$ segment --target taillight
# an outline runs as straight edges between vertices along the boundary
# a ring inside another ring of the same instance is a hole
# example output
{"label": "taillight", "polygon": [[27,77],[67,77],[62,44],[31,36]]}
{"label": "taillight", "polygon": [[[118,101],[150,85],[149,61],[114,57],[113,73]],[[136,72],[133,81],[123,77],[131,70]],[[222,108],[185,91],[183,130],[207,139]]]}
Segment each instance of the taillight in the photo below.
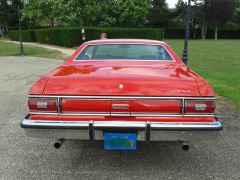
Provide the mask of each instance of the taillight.
{"label": "taillight", "polygon": [[186,114],[203,113],[214,113],[215,107],[215,101],[211,100],[212,101],[208,100],[186,100],[185,103],[185,112]]}
{"label": "taillight", "polygon": [[28,104],[30,112],[31,111],[44,111],[53,112],[57,112],[57,99],[55,98],[29,98]]}

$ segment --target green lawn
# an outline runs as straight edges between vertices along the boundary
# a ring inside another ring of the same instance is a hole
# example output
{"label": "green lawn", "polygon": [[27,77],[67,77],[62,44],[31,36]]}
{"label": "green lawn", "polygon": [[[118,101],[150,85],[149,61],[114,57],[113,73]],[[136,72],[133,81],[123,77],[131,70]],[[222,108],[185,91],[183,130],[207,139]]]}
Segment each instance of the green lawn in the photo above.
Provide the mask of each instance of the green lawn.
{"label": "green lawn", "polygon": [[[30,45],[24,45],[24,52],[26,56],[43,57],[48,58],[61,59],[65,60],[66,58],[61,52],[53,50],[51,50],[39,47],[34,47]],[[0,56],[18,56],[19,54],[19,44],[12,43],[10,42],[6,42],[0,41]]]}
{"label": "green lawn", "polygon": [[[189,44],[189,60],[188,65],[196,72],[207,80],[211,85],[214,89],[218,95],[223,96],[230,100],[232,102],[240,107],[240,40],[220,40],[216,41],[212,40],[204,40],[206,41],[198,40],[192,40]],[[166,42],[170,44],[178,55],[182,57],[183,40],[167,40]]]}

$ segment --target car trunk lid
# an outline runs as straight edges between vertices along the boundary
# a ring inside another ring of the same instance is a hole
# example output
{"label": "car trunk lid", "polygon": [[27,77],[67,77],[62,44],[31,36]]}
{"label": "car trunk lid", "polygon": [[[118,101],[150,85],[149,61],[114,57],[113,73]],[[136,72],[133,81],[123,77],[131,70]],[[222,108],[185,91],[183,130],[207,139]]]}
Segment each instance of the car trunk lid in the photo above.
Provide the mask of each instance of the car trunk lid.
{"label": "car trunk lid", "polygon": [[[142,115],[145,113],[179,114],[181,110],[181,100],[167,99],[155,100],[151,99],[147,100],[138,97],[194,97],[200,96],[197,84],[192,76],[191,72],[171,64],[159,65],[146,65],[142,66],[138,65],[132,65],[124,66],[116,65],[112,66],[100,65],[95,66],[91,65],[73,66],[63,66],[52,72],[43,92],[44,95],[80,96],[86,97],[91,96],[98,96],[98,99],[82,99],[68,98],[62,99],[61,105],[61,110],[66,113],[77,112],[88,114],[94,113],[98,115],[127,116],[133,116]],[[127,97],[123,100],[108,98],[113,96],[123,97]],[[128,100],[130,96],[139,98]]]}
{"label": "car trunk lid", "polygon": [[170,63],[161,64],[139,65],[134,64],[126,65],[114,64],[110,66],[110,63],[106,65],[98,64],[92,65],[74,65],[62,66],[49,74],[49,79],[44,89],[43,94],[50,95],[105,95],[109,96],[113,95],[126,96],[200,96],[198,86],[194,79],[195,74],[187,68],[177,66]]}

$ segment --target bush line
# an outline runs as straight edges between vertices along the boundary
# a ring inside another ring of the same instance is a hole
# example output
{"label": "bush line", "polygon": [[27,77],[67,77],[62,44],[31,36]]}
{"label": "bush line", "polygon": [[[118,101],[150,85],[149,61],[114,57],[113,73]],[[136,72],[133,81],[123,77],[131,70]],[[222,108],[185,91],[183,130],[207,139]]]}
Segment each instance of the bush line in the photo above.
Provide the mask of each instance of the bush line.
{"label": "bush line", "polygon": [[[55,28],[36,29],[26,30],[22,30],[22,40],[25,42],[38,42],[46,44],[56,45],[68,47],[74,47],[78,46],[83,43],[81,31],[81,27],[57,27]],[[92,40],[99,39],[101,33],[107,33],[108,38],[132,38],[145,39],[162,40],[163,34],[162,29],[150,28],[95,28],[89,27],[85,29],[86,37],[86,41]],[[9,37],[13,40],[17,41],[19,40],[18,31],[16,30],[11,30],[9,33]]]}

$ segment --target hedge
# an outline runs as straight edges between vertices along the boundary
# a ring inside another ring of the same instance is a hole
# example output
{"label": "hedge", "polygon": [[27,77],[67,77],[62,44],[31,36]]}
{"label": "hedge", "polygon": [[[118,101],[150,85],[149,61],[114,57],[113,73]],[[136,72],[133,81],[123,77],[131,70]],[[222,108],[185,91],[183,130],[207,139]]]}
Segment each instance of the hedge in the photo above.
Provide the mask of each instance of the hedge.
{"label": "hedge", "polygon": [[[58,27],[54,28],[46,28],[40,29],[22,30],[22,37],[23,41],[28,42],[38,42],[42,43],[62,46],[71,47],[79,46],[82,42],[81,31],[81,27]],[[150,39],[161,40],[163,36],[163,32],[162,29],[144,28],[102,28],[88,27],[85,28],[86,32],[86,40],[90,40],[99,39],[100,34],[104,32],[108,34],[108,38],[131,38]],[[218,33],[218,39],[240,39],[240,26],[227,25],[219,28]],[[164,32],[164,38],[169,39],[183,39],[185,35],[185,29],[182,27],[177,27],[175,28],[166,28]],[[197,39],[201,39],[201,29],[194,29],[196,30],[191,29],[191,38]],[[18,41],[18,30],[10,30],[9,35],[11,39]],[[214,32],[215,34],[214,28],[208,28],[206,39],[214,39]]]}
{"label": "hedge", "polygon": [[[240,39],[240,26],[223,26],[225,27],[220,27],[218,30],[218,38],[221,39]],[[185,29],[183,28],[166,28],[164,32],[164,38],[169,39],[183,39],[185,36]],[[190,38],[195,39],[201,39],[201,29],[194,29],[196,30],[191,29],[190,32]],[[210,27],[207,30],[206,38],[209,39],[214,39],[215,37],[215,29]]]}
{"label": "hedge", "polygon": [[[22,40],[25,42],[36,42],[36,40],[35,31],[33,30],[22,30]],[[11,39],[12,40],[19,41],[19,31],[15,30],[10,30],[9,32],[9,36]]]}
{"label": "hedge", "polygon": [[[56,28],[28,30],[23,30],[22,32],[23,36],[22,37],[23,41],[30,42],[38,42],[46,44],[58,45],[61,46],[72,47],[79,46],[82,42],[81,31],[81,27],[58,27]],[[101,33],[107,33],[109,39],[110,38],[132,38],[147,39],[162,40],[163,34],[163,33],[162,29],[144,28],[99,28],[87,27],[86,29],[85,27],[86,35],[86,40],[90,40],[99,39]],[[18,40],[18,32],[15,30],[11,30],[9,34],[11,40]]]}

